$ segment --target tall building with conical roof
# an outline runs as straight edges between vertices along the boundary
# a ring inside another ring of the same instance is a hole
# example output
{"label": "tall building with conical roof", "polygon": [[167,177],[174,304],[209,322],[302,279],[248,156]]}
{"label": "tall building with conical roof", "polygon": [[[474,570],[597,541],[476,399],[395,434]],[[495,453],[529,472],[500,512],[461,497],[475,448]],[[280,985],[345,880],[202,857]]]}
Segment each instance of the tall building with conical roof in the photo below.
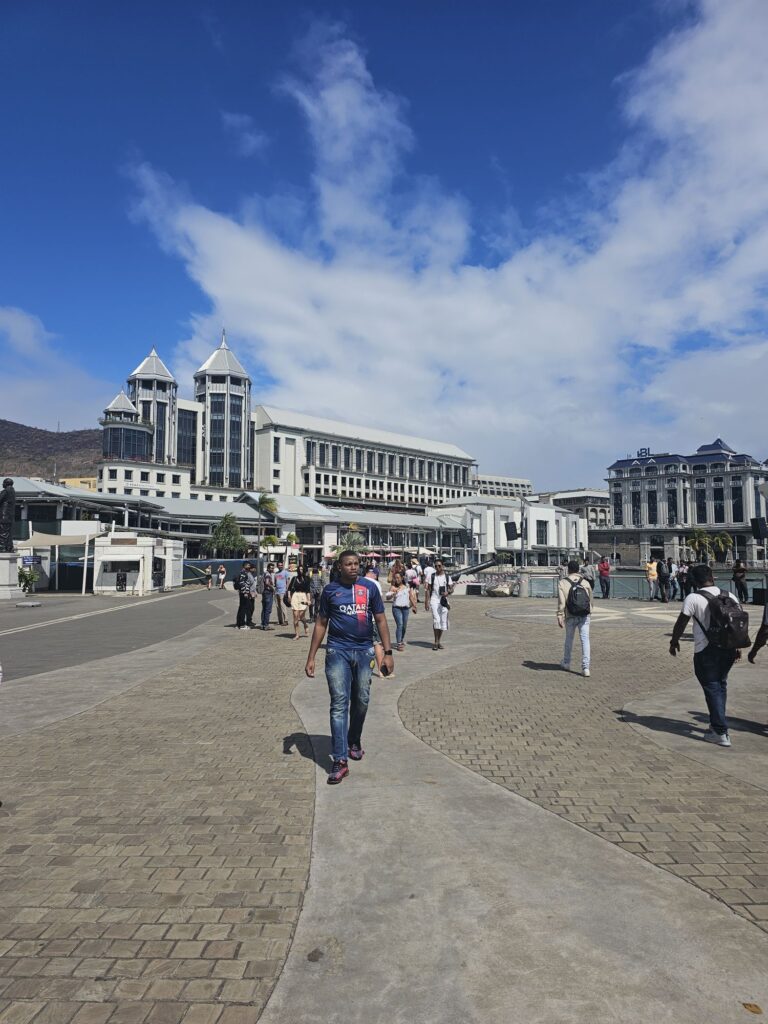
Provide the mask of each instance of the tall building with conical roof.
{"label": "tall building with conical roof", "polygon": [[146,461],[151,458],[152,439],[153,431],[149,423],[140,422],[138,410],[123,389],[106,408],[100,423],[103,428],[103,458],[110,460],[137,460]]}
{"label": "tall building with conical roof", "polygon": [[251,379],[227,344],[225,332],[223,332],[220,345],[194,374],[195,399],[203,408],[204,439],[203,468],[204,478],[210,486],[230,488],[250,487],[251,443],[250,433],[251,407]]}
{"label": "tall building with conical roof", "polygon": [[153,347],[150,353],[128,378],[128,396],[138,412],[141,421],[152,426],[151,462],[173,464],[176,460],[177,393],[178,384]]}

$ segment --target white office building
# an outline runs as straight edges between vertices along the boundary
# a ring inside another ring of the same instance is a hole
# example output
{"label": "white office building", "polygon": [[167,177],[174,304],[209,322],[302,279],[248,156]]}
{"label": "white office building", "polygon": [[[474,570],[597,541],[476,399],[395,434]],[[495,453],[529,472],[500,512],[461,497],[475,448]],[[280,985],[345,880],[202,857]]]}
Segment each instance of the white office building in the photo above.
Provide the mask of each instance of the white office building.
{"label": "white office building", "polygon": [[360,507],[417,511],[476,494],[473,457],[455,445],[262,405],[251,406],[251,380],[223,337],[219,346],[194,374],[194,401],[178,398],[178,384],[154,348],[128,378],[128,391],[121,391],[103,413],[103,458],[98,471],[99,492],[151,498],[232,502],[244,491],[259,491],[316,498],[329,506],[353,504]]}

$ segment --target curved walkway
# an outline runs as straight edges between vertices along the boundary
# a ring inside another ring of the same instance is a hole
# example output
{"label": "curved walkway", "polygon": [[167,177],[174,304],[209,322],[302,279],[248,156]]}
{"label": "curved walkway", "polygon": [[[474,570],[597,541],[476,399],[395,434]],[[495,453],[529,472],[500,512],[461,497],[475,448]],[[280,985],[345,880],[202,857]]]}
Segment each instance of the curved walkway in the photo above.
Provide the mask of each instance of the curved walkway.
{"label": "curved walkway", "polygon": [[[699,1024],[702,1020],[739,1021],[747,1018],[743,1003],[768,1004],[768,938],[703,892],[488,781],[478,771],[497,746],[507,723],[492,718],[517,700],[505,671],[495,685],[507,686],[506,697],[488,701],[478,687],[492,681],[476,667],[487,662],[510,666],[507,632],[483,629],[470,600],[456,602],[455,618],[465,623],[449,633],[445,652],[433,654],[423,640],[397,661],[397,679],[374,681],[373,706],[363,739],[368,753],[339,788],[326,786],[328,696],[323,680],[300,682],[292,698],[314,745],[318,767],[313,856],[309,887],[287,965],[261,1020],[262,1024],[340,1024],[359,1017],[373,1024],[477,1024],[600,1022]],[[461,747],[451,753],[475,770],[469,771],[418,740],[398,719],[398,699],[404,709],[419,707],[430,735],[462,730]],[[478,718],[487,712],[487,732],[473,735],[465,720],[451,724],[452,711]],[[534,729],[527,728],[528,756],[536,757]],[[540,675],[534,675],[534,690],[548,687]],[[411,631],[424,636],[421,619]],[[549,753],[549,773],[555,774],[554,757]]]}

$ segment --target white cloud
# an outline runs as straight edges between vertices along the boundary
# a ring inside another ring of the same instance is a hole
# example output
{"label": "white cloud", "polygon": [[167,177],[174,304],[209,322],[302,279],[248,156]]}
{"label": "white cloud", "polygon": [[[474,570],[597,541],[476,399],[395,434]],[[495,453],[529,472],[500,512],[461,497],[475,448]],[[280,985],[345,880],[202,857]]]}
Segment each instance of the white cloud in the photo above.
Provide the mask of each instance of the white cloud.
{"label": "white cloud", "polygon": [[[360,48],[333,29],[306,49],[302,72],[282,85],[303,112],[315,153],[314,202],[299,244],[286,244],[261,211],[265,197],[249,202],[248,215],[236,220],[200,206],[147,165],[137,169],[143,213],[166,248],[178,255],[211,303],[211,313],[192,318],[192,336],[177,349],[176,368],[180,376],[206,356],[224,322],[233,346],[268,378],[256,400],[454,441],[475,454],[486,471],[533,476],[538,486],[595,484],[612,459],[641,444],[686,450],[721,434],[731,445],[765,456],[759,398],[742,403],[744,375],[764,370],[766,285],[768,281],[768,135],[763,126],[768,78],[762,43],[768,33],[768,7],[760,0],[703,0],[693,22],[668,38],[622,84],[629,135],[614,164],[595,173],[581,197],[568,199],[568,217],[489,266],[466,262],[472,212],[464,199],[446,194],[437,181],[407,175],[405,160],[415,143],[402,101],[375,86]],[[688,351],[691,336],[719,346],[702,354]],[[697,399],[700,395],[714,403],[709,414]]]}
{"label": "white cloud", "polygon": [[222,112],[222,123],[225,129],[235,138],[239,154],[246,157],[262,153],[269,144],[268,136],[257,129],[251,116],[244,113]]}
{"label": "white cloud", "polygon": [[49,429],[89,429],[94,427],[93,410],[104,409],[117,390],[114,386],[93,376],[64,356],[56,346],[56,339],[35,316],[15,307],[0,307],[0,359],[3,365],[1,414],[3,419]]}

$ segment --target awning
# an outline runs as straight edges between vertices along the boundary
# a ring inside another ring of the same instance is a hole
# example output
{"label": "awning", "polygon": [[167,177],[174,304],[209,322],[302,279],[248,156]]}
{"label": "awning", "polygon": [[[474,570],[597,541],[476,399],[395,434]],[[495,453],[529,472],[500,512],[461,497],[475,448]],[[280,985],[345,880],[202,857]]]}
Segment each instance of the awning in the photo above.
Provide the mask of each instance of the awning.
{"label": "awning", "polygon": [[16,542],[19,548],[28,547],[59,547],[84,545],[100,535],[100,530],[92,533],[88,533],[80,535],[70,535],[50,534],[34,531],[27,540],[20,540]]}

